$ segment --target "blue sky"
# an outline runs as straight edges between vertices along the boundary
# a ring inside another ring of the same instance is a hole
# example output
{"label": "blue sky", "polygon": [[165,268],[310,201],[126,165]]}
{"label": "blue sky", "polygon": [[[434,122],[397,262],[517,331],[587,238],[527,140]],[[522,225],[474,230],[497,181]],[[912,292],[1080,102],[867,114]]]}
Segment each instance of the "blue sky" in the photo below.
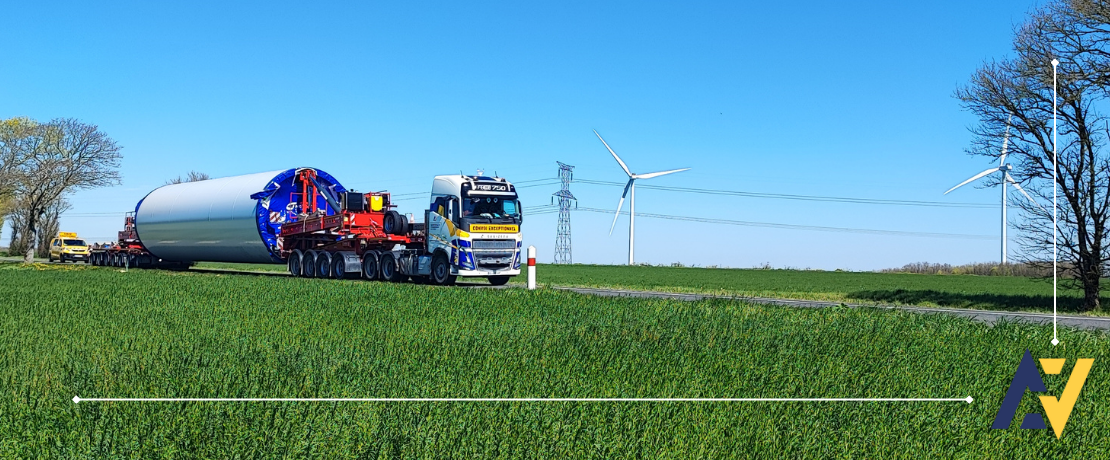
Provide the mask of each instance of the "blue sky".
{"label": "blue sky", "polygon": [[[218,177],[307,165],[327,170],[350,188],[410,193],[427,191],[432,175],[486,169],[518,182],[556,176],[556,159],[576,166],[575,178],[622,182],[626,177],[590,130],[597,129],[636,173],[690,166],[693,170],[640,183],[770,193],[994,204],[988,209],[904,207],[700,195],[638,188],[637,212],[772,223],[983,235],[994,239],[952,239],[775,229],[637,218],[637,262],[869,270],[919,261],[958,263],[998,260],[1000,226],[999,189],[964,188],[943,197],[943,191],[992,164],[964,152],[971,138],[966,128],[976,121],[951,95],[983,61],[1009,56],[1012,31],[1039,2],[848,2],[711,2],[697,4],[645,2],[381,2],[332,5],[226,2],[168,5],[146,2],[114,5],[26,3],[7,9],[0,37],[7,44],[0,68],[0,117],[74,117],[97,125],[123,145],[122,186],[77,192],[61,227],[99,241],[113,238],[123,216],[90,214],[128,211],[146,193],[171,178],[195,169]],[[627,217],[608,235],[612,215],[578,211],[572,217],[575,262],[622,263],[627,259]],[[553,257],[556,215],[526,216],[525,235],[545,262]],[[582,207],[615,209],[621,188],[577,183],[571,188]],[[547,205],[557,185],[522,188],[524,205]],[[419,199],[403,201],[402,211],[418,212],[426,203]]]}

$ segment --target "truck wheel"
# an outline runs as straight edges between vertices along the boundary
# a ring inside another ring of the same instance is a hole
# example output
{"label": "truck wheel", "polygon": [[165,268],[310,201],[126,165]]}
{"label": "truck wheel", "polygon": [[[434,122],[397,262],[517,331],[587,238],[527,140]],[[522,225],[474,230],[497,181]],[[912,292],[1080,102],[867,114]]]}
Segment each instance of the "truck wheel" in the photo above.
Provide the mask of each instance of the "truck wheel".
{"label": "truck wheel", "polygon": [[380,254],[376,251],[369,251],[363,255],[362,264],[362,277],[368,280],[377,280],[379,277],[379,260]]}
{"label": "truck wheel", "polygon": [[301,275],[301,261],[303,254],[299,249],[295,249],[297,250],[292,251],[288,258],[287,265],[289,273],[293,276],[297,277]]}
{"label": "truck wheel", "polygon": [[396,260],[392,252],[386,252],[381,256],[380,261],[381,278],[384,280],[394,282],[403,282],[407,276],[401,274],[397,267]]}
{"label": "truck wheel", "polygon": [[346,269],[346,257],[342,254],[337,253],[332,257],[331,268],[332,277],[336,279],[344,279],[348,278],[349,274]]}
{"label": "truck wheel", "polygon": [[318,253],[317,252],[315,269],[316,271],[315,276],[318,278],[323,278],[325,279],[330,277],[332,255],[328,252],[322,251]]}
{"label": "truck wheel", "polygon": [[397,213],[397,220],[398,223],[397,228],[397,235],[404,235],[408,233],[409,222],[407,216]]}
{"label": "truck wheel", "polygon": [[491,276],[487,278],[491,285],[499,286],[507,284],[507,283],[511,277],[509,276]]}
{"label": "truck wheel", "polygon": [[314,278],[316,273],[315,268],[316,259],[318,255],[316,251],[310,250],[304,254],[302,261],[302,276],[309,278]]}
{"label": "truck wheel", "polygon": [[387,234],[397,234],[398,220],[399,214],[395,211],[387,211],[383,217],[383,231]]}
{"label": "truck wheel", "polygon": [[430,280],[433,284],[442,286],[455,284],[456,276],[451,274],[451,268],[447,257],[443,252],[439,252],[432,258]]}
{"label": "truck wheel", "polygon": [[127,263],[129,268],[134,267],[134,268],[138,268],[137,260],[137,256],[133,254],[128,254],[127,257]]}

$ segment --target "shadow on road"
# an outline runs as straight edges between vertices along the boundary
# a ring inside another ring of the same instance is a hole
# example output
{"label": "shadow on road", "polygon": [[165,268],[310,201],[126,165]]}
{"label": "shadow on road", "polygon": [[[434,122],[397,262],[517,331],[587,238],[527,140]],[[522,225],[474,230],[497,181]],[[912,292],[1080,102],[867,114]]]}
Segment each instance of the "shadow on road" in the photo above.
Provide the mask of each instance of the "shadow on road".
{"label": "shadow on road", "polygon": [[[897,289],[893,290],[869,290],[847,293],[847,298],[871,301],[885,304],[922,305],[930,304],[945,307],[968,308],[990,310],[1015,311],[1032,309],[1051,310],[1053,300],[1052,296],[989,294],[966,294],[925,290],[914,290]],[[1057,306],[1061,312],[1080,312],[1082,299],[1070,297],[1059,297]]]}

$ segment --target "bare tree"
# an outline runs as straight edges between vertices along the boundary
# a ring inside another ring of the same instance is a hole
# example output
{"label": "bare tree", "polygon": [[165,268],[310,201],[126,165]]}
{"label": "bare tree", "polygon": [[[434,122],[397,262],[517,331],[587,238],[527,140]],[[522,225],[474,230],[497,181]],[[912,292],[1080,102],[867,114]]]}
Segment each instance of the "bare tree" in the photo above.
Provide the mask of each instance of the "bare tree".
{"label": "bare tree", "polygon": [[[55,119],[48,123],[37,125],[26,133],[25,144],[37,146],[32,149],[24,149],[26,157],[18,169],[15,193],[20,207],[25,211],[25,220],[22,230],[23,237],[32,242],[37,241],[43,220],[50,207],[65,193],[74,190],[119,184],[120,146],[94,125],[85,124],[73,119]],[[33,261],[35,244],[30,244],[24,251],[24,262],[29,263]]]}
{"label": "bare tree", "polygon": [[[1028,263],[1052,264],[1054,231],[1052,214],[1054,155],[1057,164],[1058,226],[1056,231],[1062,272],[1084,290],[1083,310],[1100,310],[1100,281],[1110,255],[1107,228],[1110,211],[1110,151],[1107,147],[1106,119],[1095,107],[1109,96],[1102,85],[1109,80],[1097,68],[1093,56],[1109,50],[1110,34],[1089,29],[1091,21],[1070,4],[1060,0],[1033,12],[1030,19],[1016,30],[1014,42],[1015,58],[984,64],[956,94],[966,108],[979,116],[979,124],[971,128],[974,138],[968,153],[996,158],[1001,154],[1004,132],[1009,126],[1008,161],[1015,164],[1011,174],[1038,202],[1014,198],[1028,219],[1017,225],[1022,234],[1023,257]],[[1053,151],[1053,59],[1058,59],[1058,155]],[[1000,179],[994,176],[986,185],[997,185]]]}
{"label": "bare tree", "polygon": [[166,181],[164,185],[181,184],[179,183],[202,181],[212,179],[208,174],[201,172],[194,171],[190,171],[184,179],[180,176],[173,179]]}
{"label": "bare tree", "polygon": [[15,198],[15,193],[20,176],[20,170],[26,160],[35,149],[41,147],[41,138],[32,135],[32,131],[36,128],[37,123],[27,117],[17,117],[0,121],[0,230],[2,230],[4,221],[9,219],[8,214],[12,212]]}

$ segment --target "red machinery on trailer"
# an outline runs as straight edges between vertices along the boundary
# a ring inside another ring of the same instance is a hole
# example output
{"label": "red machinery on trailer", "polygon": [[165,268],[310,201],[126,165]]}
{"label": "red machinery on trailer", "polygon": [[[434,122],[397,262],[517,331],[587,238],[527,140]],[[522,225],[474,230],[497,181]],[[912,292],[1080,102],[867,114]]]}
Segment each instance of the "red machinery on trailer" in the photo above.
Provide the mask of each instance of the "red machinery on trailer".
{"label": "red machinery on trailer", "polygon": [[[294,221],[282,225],[278,238],[281,256],[287,260],[289,271],[295,276],[327,278],[363,278],[403,281],[412,270],[399,269],[402,264],[413,264],[411,254],[395,254],[393,250],[402,244],[406,249],[425,245],[424,223],[409,223],[409,218],[395,211],[388,192],[371,193],[344,192],[339,194],[339,202],[333,202],[329,194],[321,193],[314,169],[299,170],[296,181],[301,188],[290,197],[290,202],[297,202],[301,211]],[[328,200],[331,208],[338,211],[328,216],[319,208],[317,198],[321,196]]]}

